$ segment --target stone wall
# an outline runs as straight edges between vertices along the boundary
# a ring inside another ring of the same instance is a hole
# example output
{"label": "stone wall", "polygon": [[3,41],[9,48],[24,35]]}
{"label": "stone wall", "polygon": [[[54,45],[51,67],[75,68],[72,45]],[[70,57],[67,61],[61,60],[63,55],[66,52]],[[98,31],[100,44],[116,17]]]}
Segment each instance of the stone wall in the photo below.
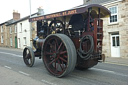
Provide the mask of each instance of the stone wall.
{"label": "stone wall", "polygon": [[114,3],[112,4],[110,4],[104,5],[108,8],[114,6],[118,6],[118,23],[114,24],[109,24],[108,18],[104,19],[104,28],[103,32],[104,31],[103,46],[103,53],[108,57],[112,56],[111,55],[111,41],[110,37],[111,33],[115,32],[119,32],[120,40],[120,56],[123,57],[128,58],[128,49],[127,51],[128,45],[128,0],[126,0],[126,1]]}
{"label": "stone wall", "polygon": [[[5,47],[7,46],[7,40],[6,42],[7,38],[7,34],[6,36],[7,32],[6,24],[4,24],[0,26],[0,46]],[[1,26],[3,26],[3,32],[1,34]],[[3,43],[1,43],[1,36],[3,36]]]}
{"label": "stone wall", "polygon": [[[7,47],[11,47],[15,48],[15,37],[17,37],[17,33],[15,33],[15,24],[7,26]],[[12,38],[12,47],[10,43],[10,42],[10,38]],[[10,33],[10,26],[12,30],[12,31],[11,35]]]}

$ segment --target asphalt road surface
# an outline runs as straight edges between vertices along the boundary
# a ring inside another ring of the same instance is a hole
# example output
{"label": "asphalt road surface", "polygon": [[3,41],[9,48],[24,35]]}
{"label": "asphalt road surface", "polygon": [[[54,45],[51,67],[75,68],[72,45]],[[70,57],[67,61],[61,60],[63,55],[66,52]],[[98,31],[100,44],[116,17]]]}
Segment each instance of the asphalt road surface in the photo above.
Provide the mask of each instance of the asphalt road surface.
{"label": "asphalt road surface", "polygon": [[22,50],[17,49],[3,48],[0,47],[0,85],[128,85],[128,66],[122,65],[124,66],[120,65],[105,63],[100,63],[97,65],[87,70],[83,70],[83,71],[75,69],[74,70],[73,72],[65,77],[59,78],[57,78],[50,74],[45,68],[43,63],[41,59],[37,58],[35,59],[35,63],[33,67],[28,67],[24,64],[22,56]]}

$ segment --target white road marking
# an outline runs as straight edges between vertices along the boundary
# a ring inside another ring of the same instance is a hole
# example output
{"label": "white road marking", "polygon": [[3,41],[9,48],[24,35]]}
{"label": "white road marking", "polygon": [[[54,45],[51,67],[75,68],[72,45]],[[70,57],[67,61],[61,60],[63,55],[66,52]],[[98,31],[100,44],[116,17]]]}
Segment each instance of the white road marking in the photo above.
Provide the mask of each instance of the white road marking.
{"label": "white road marking", "polygon": [[128,77],[128,75],[126,75],[122,73],[120,73],[113,71],[102,69],[95,68],[91,68],[91,69],[99,71],[105,72],[117,75],[121,76]]}
{"label": "white road marking", "polygon": [[114,71],[107,70],[95,68],[90,68],[93,70],[102,71],[103,72],[114,73]]}
{"label": "white road marking", "polygon": [[28,74],[22,71],[20,71],[18,72],[24,75],[29,76],[31,74]]}
{"label": "white road marking", "polygon": [[0,52],[0,53],[10,55],[19,57],[23,57],[21,55],[17,55],[12,53],[2,52]]}
{"label": "white road marking", "polygon": [[7,66],[3,66],[6,68],[11,69],[11,67]]}
{"label": "white road marking", "polygon": [[53,83],[52,83],[45,80],[40,80],[43,82],[47,84],[54,85],[58,85]]}

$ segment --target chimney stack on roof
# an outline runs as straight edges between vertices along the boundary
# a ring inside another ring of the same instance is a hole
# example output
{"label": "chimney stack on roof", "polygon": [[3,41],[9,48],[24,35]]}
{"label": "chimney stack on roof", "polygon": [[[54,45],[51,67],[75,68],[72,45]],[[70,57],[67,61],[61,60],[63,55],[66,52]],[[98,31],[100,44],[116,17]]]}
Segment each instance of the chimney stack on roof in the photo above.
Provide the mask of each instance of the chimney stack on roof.
{"label": "chimney stack on roof", "polygon": [[88,2],[89,1],[91,0],[83,0],[84,2],[84,4]]}
{"label": "chimney stack on roof", "polygon": [[13,20],[19,20],[20,18],[20,13],[17,12],[19,11],[13,10]]}
{"label": "chimney stack on roof", "polygon": [[38,15],[44,15],[44,9],[41,7],[39,7],[38,10]]}

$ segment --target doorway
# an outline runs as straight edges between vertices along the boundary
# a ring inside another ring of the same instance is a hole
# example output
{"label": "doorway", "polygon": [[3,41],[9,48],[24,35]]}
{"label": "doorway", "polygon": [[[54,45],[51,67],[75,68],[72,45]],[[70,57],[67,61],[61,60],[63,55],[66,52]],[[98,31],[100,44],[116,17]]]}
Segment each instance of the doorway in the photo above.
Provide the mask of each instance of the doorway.
{"label": "doorway", "polygon": [[17,36],[15,36],[15,48],[17,48]]}
{"label": "doorway", "polygon": [[119,33],[115,33],[117,34],[111,34],[111,57],[120,57],[120,38]]}

